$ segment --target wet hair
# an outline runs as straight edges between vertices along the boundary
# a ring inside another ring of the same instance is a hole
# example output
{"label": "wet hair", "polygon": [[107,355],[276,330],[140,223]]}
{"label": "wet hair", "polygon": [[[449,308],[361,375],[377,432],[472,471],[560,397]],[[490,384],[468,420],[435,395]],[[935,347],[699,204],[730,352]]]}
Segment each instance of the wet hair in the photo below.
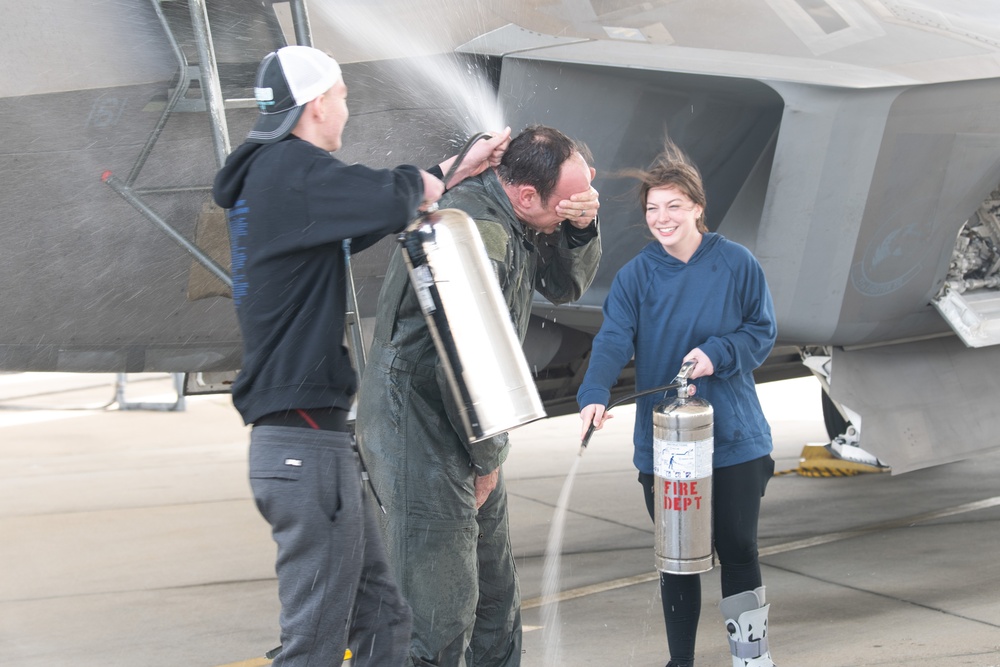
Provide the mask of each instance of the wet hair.
{"label": "wet hair", "polygon": [[649,191],[653,189],[665,187],[674,187],[702,208],[702,213],[696,222],[698,231],[704,233],[709,231],[705,222],[705,212],[707,202],[702,178],[698,169],[687,155],[668,137],[665,141],[663,150],[646,170],[625,170],[624,175],[639,179],[639,195],[640,205],[645,208]]}
{"label": "wet hair", "polygon": [[535,188],[542,201],[546,202],[556,187],[562,165],[578,151],[587,159],[590,151],[554,128],[538,125],[528,127],[512,140],[496,170],[501,180],[510,185],[529,185]]}

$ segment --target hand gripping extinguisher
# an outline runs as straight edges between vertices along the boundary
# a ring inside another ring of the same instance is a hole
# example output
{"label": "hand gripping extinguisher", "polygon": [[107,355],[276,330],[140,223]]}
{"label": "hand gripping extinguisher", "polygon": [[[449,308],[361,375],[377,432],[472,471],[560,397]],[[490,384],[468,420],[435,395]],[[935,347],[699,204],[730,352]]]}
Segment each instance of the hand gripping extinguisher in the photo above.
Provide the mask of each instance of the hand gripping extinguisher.
{"label": "hand gripping extinguisher", "polygon": [[686,383],[695,364],[691,360],[683,365],[674,381],[678,386],[676,399],[670,401],[664,400],[655,406],[653,412],[655,561],[656,569],[668,574],[695,574],[712,570],[714,563],[712,512],[713,453],[714,449],[713,408],[707,400],[693,397],[695,387]]}

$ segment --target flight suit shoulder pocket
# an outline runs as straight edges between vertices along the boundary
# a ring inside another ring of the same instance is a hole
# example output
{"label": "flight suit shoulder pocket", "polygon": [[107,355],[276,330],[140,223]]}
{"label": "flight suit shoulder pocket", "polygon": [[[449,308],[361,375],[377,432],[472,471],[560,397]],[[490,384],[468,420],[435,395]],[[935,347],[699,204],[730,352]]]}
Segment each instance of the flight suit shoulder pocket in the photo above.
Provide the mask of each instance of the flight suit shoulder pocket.
{"label": "flight suit shoulder pocket", "polygon": [[501,263],[506,261],[510,236],[506,229],[502,224],[491,221],[477,220],[476,224],[483,242],[488,258],[493,261]]}

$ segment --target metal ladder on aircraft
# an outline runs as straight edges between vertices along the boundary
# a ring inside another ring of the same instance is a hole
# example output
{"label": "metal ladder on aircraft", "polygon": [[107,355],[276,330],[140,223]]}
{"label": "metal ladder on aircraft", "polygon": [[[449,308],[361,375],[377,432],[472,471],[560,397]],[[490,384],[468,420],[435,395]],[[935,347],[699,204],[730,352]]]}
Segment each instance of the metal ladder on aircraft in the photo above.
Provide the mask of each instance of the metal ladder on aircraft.
{"label": "metal ladder on aircraft", "polygon": [[[139,189],[134,188],[135,183],[171,115],[178,111],[209,111],[217,167],[221,167],[230,151],[230,145],[221,90],[204,0],[188,0],[194,37],[198,49],[200,62],[197,68],[191,68],[162,8],[162,0],[150,0],[172,49],[178,65],[178,80],[156,124],[126,178],[122,179],[107,171],[101,176],[103,181],[224,284],[231,289],[232,282],[228,272],[152,209],[142,196],[147,194],[202,190],[207,191],[211,187],[206,185],[171,186]],[[198,82],[202,99],[187,99],[186,95],[193,82]]]}
{"label": "metal ladder on aircraft", "polygon": [[[231,150],[226,113],[226,108],[245,108],[255,106],[255,100],[238,98],[225,100],[223,96],[205,0],[188,0],[192,32],[198,53],[199,62],[197,67],[190,66],[162,7],[164,0],[150,0],[177,60],[178,79],[156,124],[127,177],[123,180],[107,170],[102,176],[103,181],[214,276],[231,290],[233,281],[227,271],[156,212],[143,198],[147,194],[200,190],[209,191],[211,186],[173,186],[137,189],[135,183],[171,115],[176,112],[208,112],[217,167],[221,168]],[[345,321],[348,349],[359,377],[364,369],[366,356],[351,263],[350,243],[345,241],[343,247],[346,265],[348,308]],[[184,393],[211,393],[231,384],[231,379],[205,379],[198,373],[196,378],[185,377],[178,394],[179,400],[170,409],[182,409]],[[304,0],[288,0],[296,42],[302,45],[312,45],[311,28]],[[186,93],[196,82],[201,92],[200,98],[189,98]],[[120,380],[122,399],[125,381]]]}
{"label": "metal ladder on aircraft", "polygon": [[[141,195],[201,190],[210,191],[211,185],[190,185],[135,189],[134,184],[161,134],[170,116],[176,112],[208,112],[217,169],[221,168],[231,150],[226,113],[226,109],[256,107],[254,98],[223,98],[219,74],[205,0],[188,0],[191,27],[199,61],[196,67],[190,66],[162,7],[164,0],[150,0],[177,60],[178,78],[158,121],[137,158],[127,178],[122,179],[107,171],[101,179],[229,288],[233,287],[231,279],[225,270],[148,206]],[[312,44],[304,0],[289,0],[296,38],[300,44]],[[197,99],[186,96],[193,83],[197,83],[202,94]]]}
{"label": "metal ladder on aircraft", "polygon": [[139,402],[127,400],[125,394],[128,378],[128,373],[116,373],[114,404],[122,411],[137,410],[168,411],[184,411],[186,407],[184,391],[184,373],[171,373],[172,380],[176,398],[173,402]]}

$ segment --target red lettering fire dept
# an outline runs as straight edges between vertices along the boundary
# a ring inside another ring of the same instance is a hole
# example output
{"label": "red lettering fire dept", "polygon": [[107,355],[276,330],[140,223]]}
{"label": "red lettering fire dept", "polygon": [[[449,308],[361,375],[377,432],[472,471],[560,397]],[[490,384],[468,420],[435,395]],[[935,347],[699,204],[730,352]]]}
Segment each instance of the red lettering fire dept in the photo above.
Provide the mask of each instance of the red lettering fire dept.
{"label": "red lettering fire dept", "polygon": [[697,480],[691,481],[664,480],[663,499],[664,504],[663,509],[668,510],[685,511],[691,508],[700,509],[702,500],[697,488]]}

